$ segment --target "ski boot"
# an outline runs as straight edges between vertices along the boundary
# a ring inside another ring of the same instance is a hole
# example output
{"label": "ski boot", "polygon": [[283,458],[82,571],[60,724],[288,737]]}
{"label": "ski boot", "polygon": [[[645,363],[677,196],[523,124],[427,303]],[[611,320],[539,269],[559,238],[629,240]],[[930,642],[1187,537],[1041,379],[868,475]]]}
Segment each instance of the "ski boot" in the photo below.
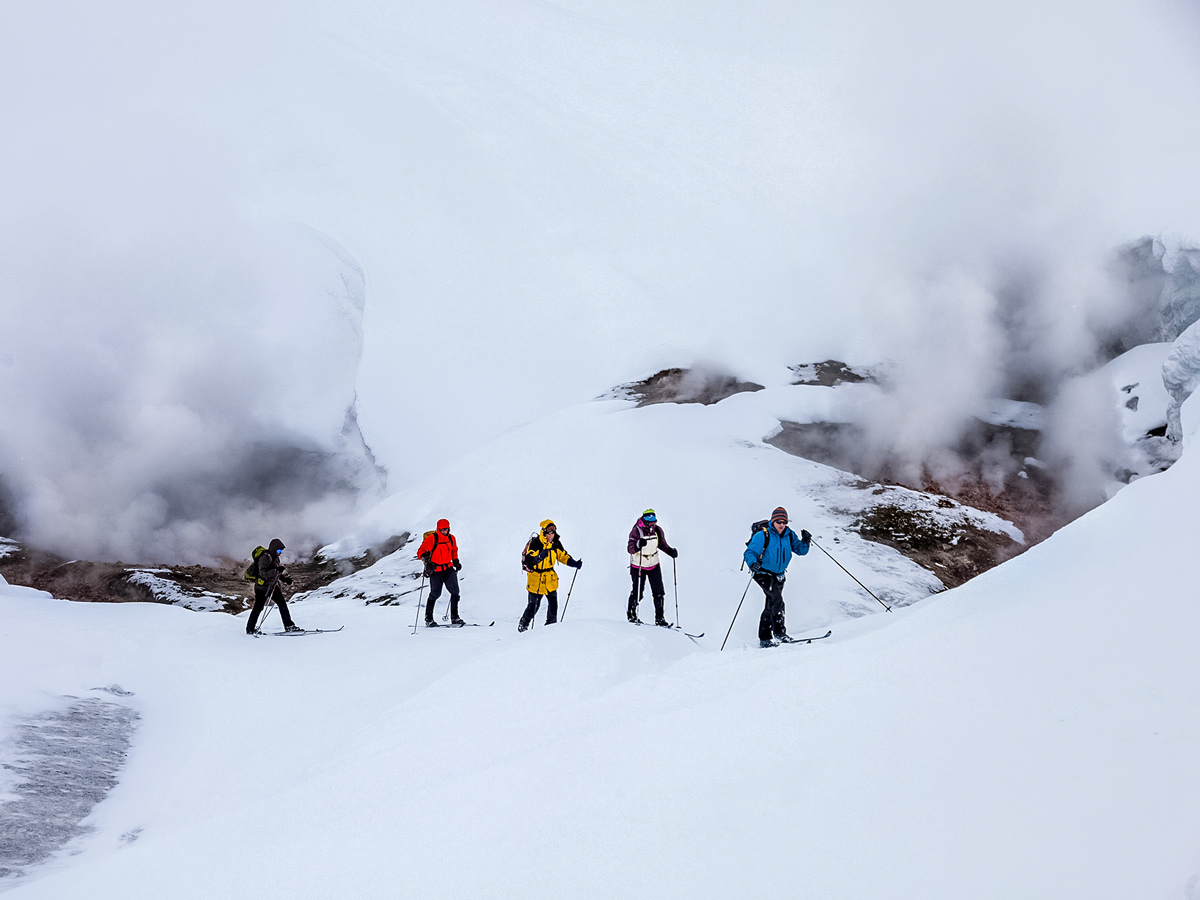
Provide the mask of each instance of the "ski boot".
{"label": "ski boot", "polygon": [[304,629],[298,626],[294,624],[289,625],[284,628],[285,633],[300,633],[304,632]]}
{"label": "ski boot", "polygon": [[424,622],[425,626],[433,628],[440,627],[436,621],[431,617],[427,617]]}

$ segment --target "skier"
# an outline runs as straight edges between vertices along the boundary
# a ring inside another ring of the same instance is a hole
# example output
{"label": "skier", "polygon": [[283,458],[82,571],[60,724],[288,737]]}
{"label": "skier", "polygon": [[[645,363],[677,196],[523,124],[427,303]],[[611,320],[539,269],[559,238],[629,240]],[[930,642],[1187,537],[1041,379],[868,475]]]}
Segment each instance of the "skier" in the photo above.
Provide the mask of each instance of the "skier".
{"label": "skier", "polygon": [[627,605],[627,618],[631,623],[642,624],[638,616],[638,606],[643,595],[647,579],[650,583],[655,613],[655,626],[672,627],[664,618],[663,607],[665,592],[658,554],[659,548],[674,560],[679,552],[667,543],[663,529],[657,522],[655,510],[648,508],[634,524],[628,537],[627,550],[630,555],[630,571],[632,586]]}
{"label": "skier", "polygon": [[456,540],[450,529],[450,523],[445,519],[438,519],[435,531],[427,533],[418,551],[418,557],[424,561],[424,575],[429,579],[430,589],[425,615],[425,626],[438,627],[433,615],[435,604],[444,587],[449,590],[451,623],[459,627],[466,624],[459,616],[458,605],[460,597],[457,574],[461,568]]}
{"label": "skier", "polygon": [[788,525],[788,515],[785,508],[779,507],[773,511],[768,526],[755,533],[746,548],[743,558],[753,574],[753,580],[764,590],[765,602],[759,625],[760,647],[774,646],[773,637],[785,641],[789,639],[785,629],[783,591],[786,570],[793,554],[806,555],[810,546],[811,534],[803,528],[798,538]]}
{"label": "skier", "polygon": [[246,633],[252,635],[261,633],[257,628],[258,617],[269,600],[273,599],[279,609],[285,632],[299,632],[304,630],[295,625],[290,615],[280,582],[291,585],[292,579],[280,561],[280,555],[285,547],[280,539],[274,538],[270,543],[266,551],[259,554],[252,566],[252,570],[256,577],[254,589],[255,601],[246,628]]}
{"label": "skier", "polygon": [[540,532],[532,536],[525,548],[522,559],[523,568],[527,573],[528,603],[518,625],[519,633],[527,630],[538,610],[543,595],[547,601],[546,625],[557,623],[557,598],[558,576],[554,568],[555,562],[561,562],[570,567],[581,569],[584,561],[571,557],[563,547],[553,521],[548,519],[540,523]]}

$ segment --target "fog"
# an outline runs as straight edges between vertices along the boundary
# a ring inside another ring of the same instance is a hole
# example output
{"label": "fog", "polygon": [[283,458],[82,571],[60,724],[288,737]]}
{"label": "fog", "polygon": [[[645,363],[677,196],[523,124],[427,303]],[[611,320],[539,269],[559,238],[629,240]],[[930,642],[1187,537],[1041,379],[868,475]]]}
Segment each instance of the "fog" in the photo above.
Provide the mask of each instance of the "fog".
{"label": "fog", "polygon": [[151,4],[50,3],[0,12],[1,109],[8,137],[0,149],[0,472],[20,534],[71,553],[152,559],[238,554],[276,533],[330,539],[383,484],[346,413],[352,411],[394,488],[542,411],[592,398],[614,385],[703,359],[763,385],[784,382],[788,365],[832,357],[863,363],[891,360],[897,390],[873,412],[872,429],[915,466],[935,456],[988,396],[1037,397],[1064,423],[1095,404],[1060,397],[1075,376],[1095,365],[1143,302],[1114,261],[1122,244],[1162,233],[1170,246],[1200,238],[1200,189],[1191,173],[1200,75],[1195,12],[1185,3],[960,4],[649,2],[367,2]]}

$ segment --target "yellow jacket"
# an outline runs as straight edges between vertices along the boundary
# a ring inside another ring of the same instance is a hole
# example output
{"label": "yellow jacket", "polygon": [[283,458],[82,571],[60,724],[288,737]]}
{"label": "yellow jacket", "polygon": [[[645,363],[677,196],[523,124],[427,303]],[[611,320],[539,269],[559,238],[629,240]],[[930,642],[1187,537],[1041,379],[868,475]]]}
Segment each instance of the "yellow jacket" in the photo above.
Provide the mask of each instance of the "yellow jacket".
{"label": "yellow jacket", "polygon": [[527,570],[527,591],[541,596],[558,589],[559,579],[554,567],[556,563],[569,563],[572,559],[562,546],[556,534],[552,543],[546,540],[543,530],[549,525],[555,524],[550,520],[545,520],[540,523],[541,530],[527,543],[524,555],[524,563]]}

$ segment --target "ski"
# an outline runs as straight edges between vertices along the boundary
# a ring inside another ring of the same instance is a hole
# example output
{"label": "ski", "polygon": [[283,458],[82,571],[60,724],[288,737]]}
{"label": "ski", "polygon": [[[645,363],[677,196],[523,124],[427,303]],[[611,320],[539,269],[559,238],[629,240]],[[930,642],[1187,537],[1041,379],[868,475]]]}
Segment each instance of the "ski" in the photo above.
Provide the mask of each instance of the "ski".
{"label": "ski", "polygon": [[692,634],[685,631],[677,625],[657,626],[652,626],[652,623],[643,622],[640,620],[630,622],[630,624],[640,626],[645,625],[653,627],[662,627],[668,630],[674,630],[683,633],[688,637],[694,640],[704,637],[704,632],[697,634]]}
{"label": "ski", "polygon": [[336,629],[308,629],[297,631],[260,632],[255,636],[297,636],[340,632],[345,626],[343,625]]}
{"label": "ski", "polygon": [[830,637],[833,631],[829,630],[824,634],[819,636],[795,638],[796,637],[785,636],[779,640],[780,643],[810,643],[814,641],[824,639]]}
{"label": "ski", "polygon": [[475,622],[473,623],[463,623],[458,625],[450,623],[436,626],[440,628],[451,628],[474,627],[491,627],[496,623],[492,621],[485,626],[484,623]]}
{"label": "ski", "polygon": [[640,626],[645,625],[653,627],[663,627],[669,630],[674,630],[683,633],[688,637],[694,640],[703,637],[705,633],[703,632],[699,634],[692,634],[685,631],[677,625],[657,626],[652,626],[652,623],[643,622],[639,620],[630,622],[630,624]]}

